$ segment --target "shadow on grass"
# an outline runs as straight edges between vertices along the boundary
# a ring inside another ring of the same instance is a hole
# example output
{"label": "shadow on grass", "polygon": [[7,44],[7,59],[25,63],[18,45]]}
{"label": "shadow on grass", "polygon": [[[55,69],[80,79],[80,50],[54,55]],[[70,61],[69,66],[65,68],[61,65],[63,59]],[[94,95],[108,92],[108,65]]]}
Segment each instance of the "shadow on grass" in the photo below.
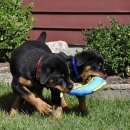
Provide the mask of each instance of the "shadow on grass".
{"label": "shadow on grass", "polygon": [[[12,93],[7,93],[9,94],[5,94],[0,97],[0,108],[1,110],[6,112],[9,113],[12,105],[15,100],[16,96],[16,95]],[[19,112],[23,112],[32,115],[30,114],[34,113],[35,109],[33,106],[26,102],[24,102],[19,111]]]}
{"label": "shadow on grass", "polygon": [[[9,113],[10,113],[10,110],[12,105],[15,100],[16,95],[13,93],[7,93],[9,94],[5,94],[0,97],[0,108],[1,110],[6,112]],[[26,102],[24,102],[19,111],[21,113],[23,113],[31,115],[35,112],[36,112],[36,109],[34,108],[35,107]],[[74,113],[78,116],[85,116],[89,113],[82,114],[79,110],[78,105],[76,105],[70,108],[68,106],[67,108],[63,108],[63,112],[66,114]],[[50,104],[51,104],[51,102],[50,98],[46,98],[45,100],[44,98],[44,101]]]}
{"label": "shadow on grass", "polygon": [[75,113],[75,115],[85,117],[83,116],[87,116],[89,113],[89,111],[87,111],[83,113],[80,111],[78,104],[74,105],[76,106],[71,107],[63,108],[63,112],[66,114]]}
{"label": "shadow on grass", "polygon": [[11,93],[7,93],[9,94],[5,94],[1,96],[0,97],[0,109],[6,112],[9,112],[12,104],[15,99],[15,95]]}

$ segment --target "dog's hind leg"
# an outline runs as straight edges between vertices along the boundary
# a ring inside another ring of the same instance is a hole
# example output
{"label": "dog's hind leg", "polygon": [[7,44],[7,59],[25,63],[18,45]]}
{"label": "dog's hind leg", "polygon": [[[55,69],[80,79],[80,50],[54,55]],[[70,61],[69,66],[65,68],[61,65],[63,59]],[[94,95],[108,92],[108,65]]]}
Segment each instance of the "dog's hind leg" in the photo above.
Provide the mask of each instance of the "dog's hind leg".
{"label": "dog's hind leg", "polygon": [[16,116],[18,110],[21,106],[24,101],[21,97],[19,91],[21,91],[18,86],[19,86],[19,84],[15,78],[13,78],[12,83],[12,88],[15,94],[16,93],[17,94],[16,98],[13,104],[12,105],[10,113],[11,118],[12,117]]}
{"label": "dog's hind leg", "polygon": [[11,108],[10,115],[10,117],[12,117],[16,116],[18,109],[20,108],[24,101],[20,96],[17,96]]}

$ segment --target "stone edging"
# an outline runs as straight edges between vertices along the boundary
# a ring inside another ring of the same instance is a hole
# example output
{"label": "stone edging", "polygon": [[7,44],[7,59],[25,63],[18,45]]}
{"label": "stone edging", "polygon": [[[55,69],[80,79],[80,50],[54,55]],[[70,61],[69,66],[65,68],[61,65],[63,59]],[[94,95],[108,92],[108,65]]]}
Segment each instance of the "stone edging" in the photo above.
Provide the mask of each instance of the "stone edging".
{"label": "stone edging", "polygon": [[[101,90],[109,90],[107,89],[116,90],[130,90],[130,84],[108,84],[104,86]],[[12,80],[12,76],[11,73],[0,73],[0,81],[2,81],[6,83],[9,83],[10,84]]]}
{"label": "stone edging", "polygon": [[108,84],[104,86],[101,90],[109,90],[107,89],[116,90],[130,90],[130,84]]}
{"label": "stone edging", "polygon": [[11,73],[0,73],[0,81],[4,82],[5,83],[9,83],[10,84],[12,80],[12,76]]}

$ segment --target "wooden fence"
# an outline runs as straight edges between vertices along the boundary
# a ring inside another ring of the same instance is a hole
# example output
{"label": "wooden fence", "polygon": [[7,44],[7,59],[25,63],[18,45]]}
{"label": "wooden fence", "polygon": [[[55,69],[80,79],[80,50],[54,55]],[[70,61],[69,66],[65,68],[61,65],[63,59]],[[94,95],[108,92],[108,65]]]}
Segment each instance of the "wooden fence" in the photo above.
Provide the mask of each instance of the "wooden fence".
{"label": "wooden fence", "polygon": [[110,18],[114,17],[121,23],[126,23],[130,22],[130,0],[23,0],[24,2],[24,6],[25,6],[30,3],[33,3],[33,9],[32,13],[36,20],[33,25],[33,29],[29,32],[29,38],[32,39],[36,39],[41,31],[46,31],[47,33],[47,41],[63,40],[67,42],[70,45],[82,45],[85,43],[83,39],[82,30],[84,29],[88,29],[91,27],[97,27],[98,23],[103,23],[104,25],[109,26],[108,17]]}

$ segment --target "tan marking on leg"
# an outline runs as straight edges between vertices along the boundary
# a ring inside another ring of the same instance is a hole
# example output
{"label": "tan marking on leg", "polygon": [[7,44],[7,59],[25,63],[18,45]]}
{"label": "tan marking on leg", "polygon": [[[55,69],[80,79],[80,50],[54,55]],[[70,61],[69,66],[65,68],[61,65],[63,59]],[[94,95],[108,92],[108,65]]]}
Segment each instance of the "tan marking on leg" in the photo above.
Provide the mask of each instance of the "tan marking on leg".
{"label": "tan marking on leg", "polygon": [[39,95],[36,95],[28,90],[25,86],[24,88],[28,93],[29,94],[25,97],[23,97],[24,99],[34,106],[35,106],[36,109],[41,113],[42,113],[45,112],[43,113],[49,114],[51,111],[52,113],[51,106],[45,102],[39,97],[37,96]]}
{"label": "tan marking on leg", "polygon": [[53,105],[53,116],[58,119],[60,119],[62,114],[62,107],[60,106]]}
{"label": "tan marking on leg", "polygon": [[61,99],[61,104],[62,108],[68,107],[68,105],[65,100],[63,96]]}
{"label": "tan marking on leg", "polygon": [[23,102],[23,99],[21,97],[17,96],[11,108],[10,115],[10,117],[15,117],[17,113],[18,109],[19,109]]}
{"label": "tan marking on leg", "polygon": [[22,77],[21,77],[18,79],[19,83],[20,83],[25,86],[30,86],[31,85],[31,81]]}
{"label": "tan marking on leg", "polygon": [[60,119],[62,114],[62,108],[64,108],[68,107],[68,106],[63,96],[61,99],[61,106],[59,106],[53,105],[53,116],[58,119]]}

